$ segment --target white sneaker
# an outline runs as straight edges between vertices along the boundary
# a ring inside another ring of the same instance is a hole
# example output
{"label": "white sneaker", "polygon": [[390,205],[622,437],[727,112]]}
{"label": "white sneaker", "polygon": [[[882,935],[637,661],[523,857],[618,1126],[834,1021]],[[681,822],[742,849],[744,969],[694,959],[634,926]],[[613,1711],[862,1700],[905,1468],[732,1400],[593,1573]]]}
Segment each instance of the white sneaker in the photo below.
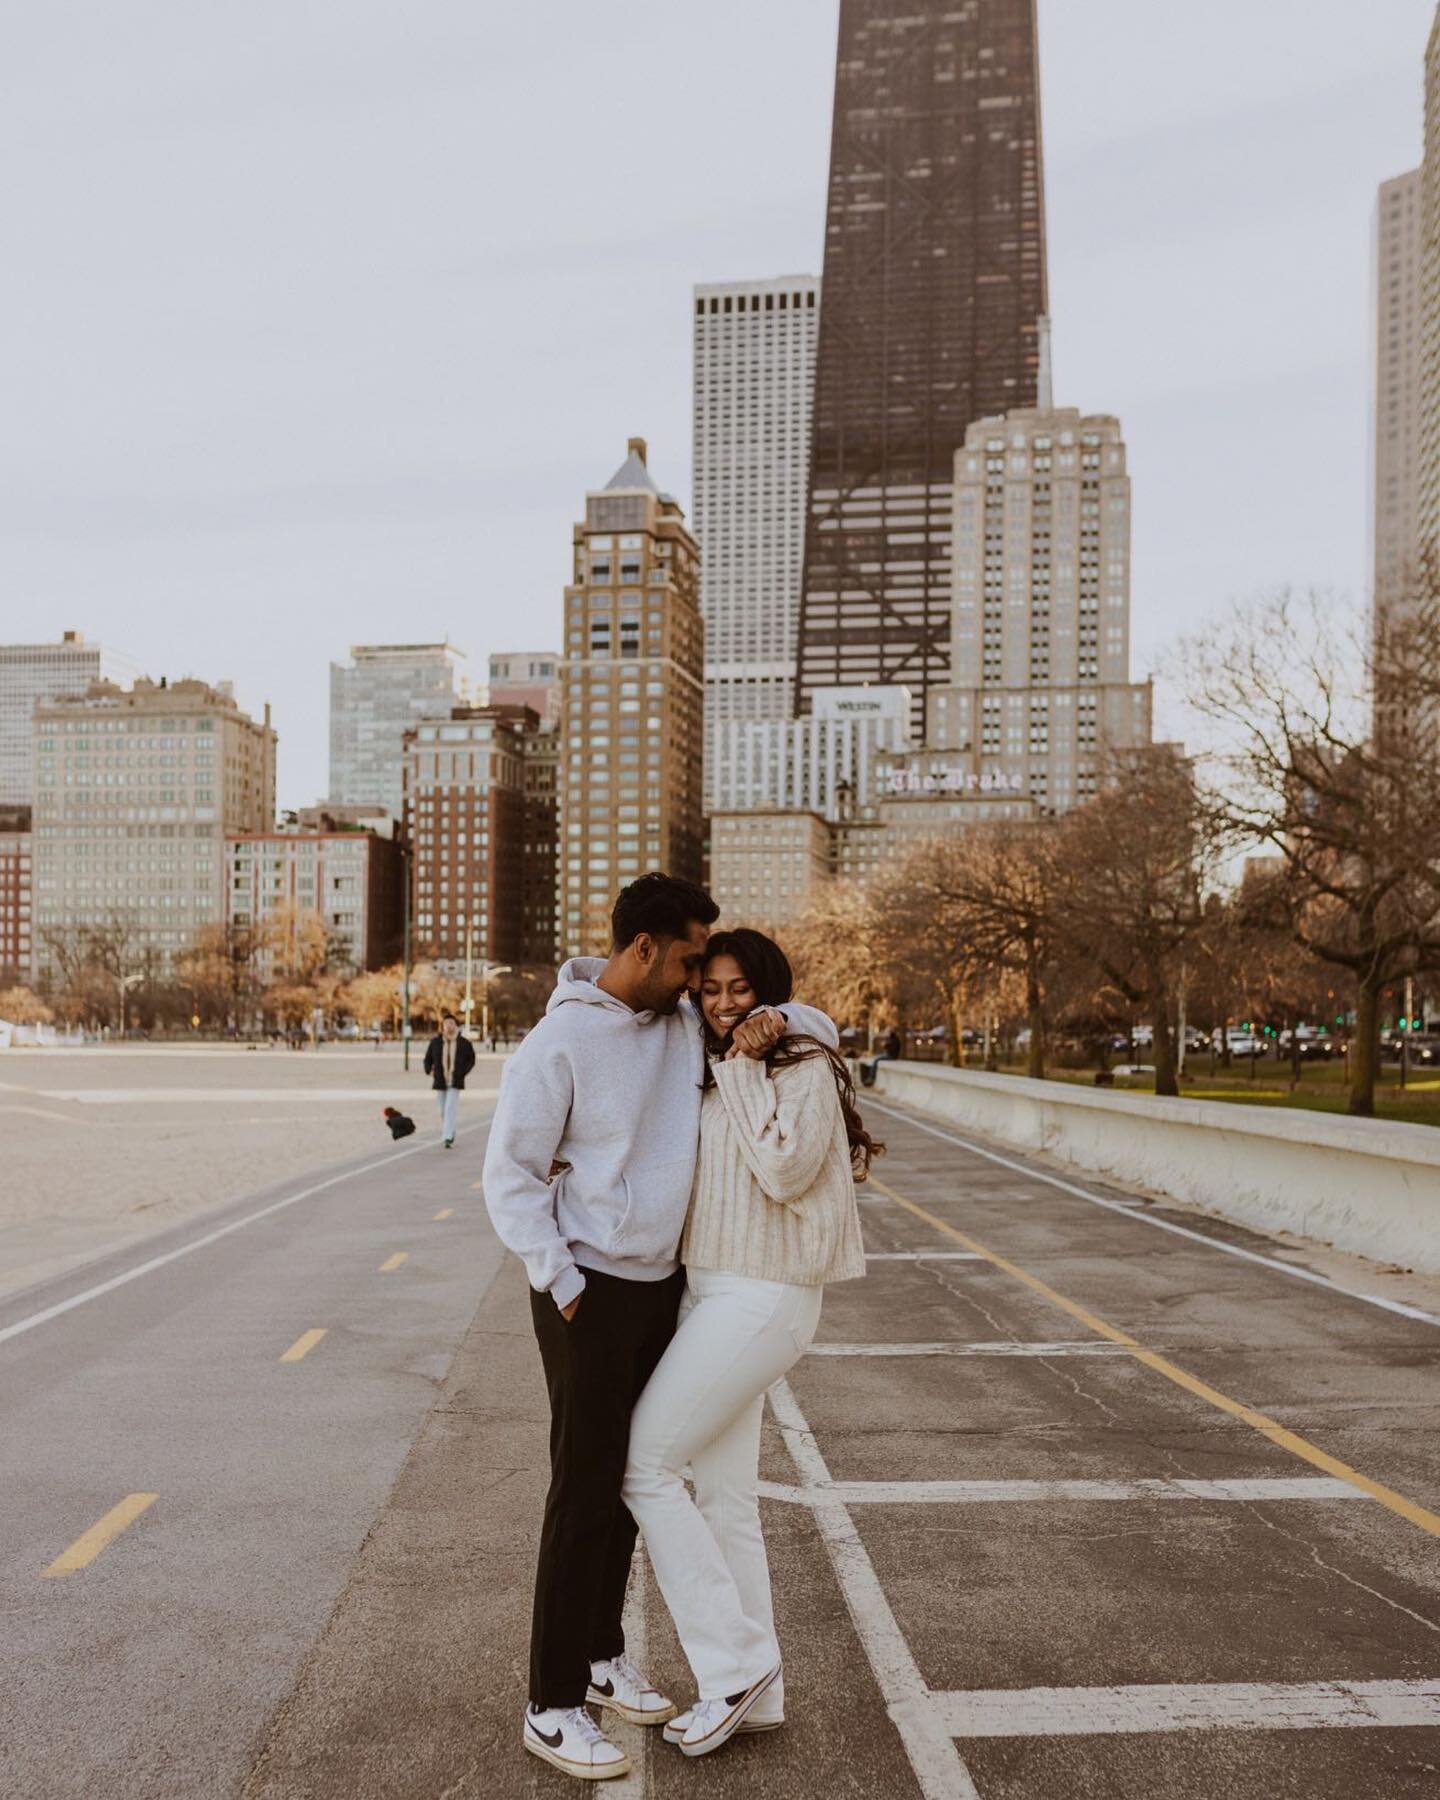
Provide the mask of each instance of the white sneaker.
{"label": "white sneaker", "polygon": [[526,1708],[522,1730],[526,1749],[567,1773],[580,1779],[601,1780],[619,1777],[628,1773],[631,1766],[628,1756],[608,1739],[584,1706],[560,1709],[540,1709],[533,1702]]}
{"label": "white sneaker", "polygon": [[623,1652],[619,1657],[592,1662],[590,1686],[587,1695],[587,1703],[611,1709],[629,1723],[644,1726],[661,1725],[673,1718],[677,1710],[676,1706],[649,1682]]}
{"label": "white sneaker", "polygon": [[[781,1728],[785,1723],[782,1681],[778,1681],[759,1699],[736,1727],[735,1735],[761,1733]],[[680,1711],[663,1726],[662,1735],[665,1742],[678,1745],[693,1722],[693,1707]]]}
{"label": "white sneaker", "polygon": [[781,1673],[779,1664],[740,1693],[725,1697],[698,1701],[690,1710],[690,1724],[678,1740],[678,1746],[686,1756],[693,1757],[704,1755],[720,1748],[739,1730],[758,1702],[777,1681]]}

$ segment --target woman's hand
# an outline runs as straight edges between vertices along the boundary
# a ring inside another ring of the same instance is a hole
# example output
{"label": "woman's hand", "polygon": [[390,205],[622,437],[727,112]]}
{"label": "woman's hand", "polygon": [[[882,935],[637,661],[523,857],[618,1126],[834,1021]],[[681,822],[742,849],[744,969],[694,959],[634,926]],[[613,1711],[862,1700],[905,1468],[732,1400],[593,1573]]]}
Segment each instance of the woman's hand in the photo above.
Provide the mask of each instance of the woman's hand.
{"label": "woman's hand", "polygon": [[759,1008],[735,1028],[726,1061],[742,1055],[755,1060],[763,1060],[769,1052],[784,1036],[787,1028],[784,1016],[775,1008]]}

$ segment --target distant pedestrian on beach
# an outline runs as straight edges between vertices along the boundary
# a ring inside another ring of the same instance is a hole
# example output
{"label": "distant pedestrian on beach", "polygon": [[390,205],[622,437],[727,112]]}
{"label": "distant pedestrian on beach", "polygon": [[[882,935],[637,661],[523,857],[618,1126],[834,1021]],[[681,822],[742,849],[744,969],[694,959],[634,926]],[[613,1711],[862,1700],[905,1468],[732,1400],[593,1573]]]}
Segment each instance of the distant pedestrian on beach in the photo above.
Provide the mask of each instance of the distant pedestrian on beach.
{"label": "distant pedestrian on beach", "polygon": [[453,1146],[456,1134],[456,1120],[459,1093],[463,1090],[466,1078],[475,1065],[475,1050],[470,1041],[461,1035],[455,1014],[447,1012],[442,1015],[441,1030],[430,1042],[424,1058],[424,1071],[431,1076],[433,1088],[437,1091],[441,1118],[442,1146],[447,1149]]}

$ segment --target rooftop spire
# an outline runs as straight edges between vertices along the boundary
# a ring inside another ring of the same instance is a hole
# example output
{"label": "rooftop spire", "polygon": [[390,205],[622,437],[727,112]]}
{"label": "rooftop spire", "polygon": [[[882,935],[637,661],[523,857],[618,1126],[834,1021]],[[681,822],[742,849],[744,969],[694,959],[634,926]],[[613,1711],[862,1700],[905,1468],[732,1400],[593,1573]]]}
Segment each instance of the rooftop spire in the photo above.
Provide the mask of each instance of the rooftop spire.
{"label": "rooftop spire", "polygon": [[1037,381],[1037,410],[1051,412],[1054,406],[1053,397],[1051,326],[1048,315],[1040,315],[1037,322],[1039,355]]}

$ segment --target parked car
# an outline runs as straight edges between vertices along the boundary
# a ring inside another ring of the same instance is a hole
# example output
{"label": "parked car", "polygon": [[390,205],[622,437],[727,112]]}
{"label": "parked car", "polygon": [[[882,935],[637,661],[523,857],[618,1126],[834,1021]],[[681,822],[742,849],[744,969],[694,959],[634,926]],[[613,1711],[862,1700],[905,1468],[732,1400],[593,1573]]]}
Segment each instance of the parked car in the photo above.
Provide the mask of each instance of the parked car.
{"label": "parked car", "polygon": [[1253,1032],[1233,1029],[1222,1034],[1218,1028],[1212,1036],[1217,1052],[1227,1046],[1232,1057],[1257,1058],[1264,1055],[1268,1048],[1267,1041]]}
{"label": "parked car", "polygon": [[1328,1060],[1345,1047],[1343,1041],[1313,1026],[1301,1025],[1293,1033],[1288,1029],[1281,1031],[1277,1041],[1277,1054],[1287,1058],[1292,1054],[1292,1034],[1298,1045],[1301,1060]]}

